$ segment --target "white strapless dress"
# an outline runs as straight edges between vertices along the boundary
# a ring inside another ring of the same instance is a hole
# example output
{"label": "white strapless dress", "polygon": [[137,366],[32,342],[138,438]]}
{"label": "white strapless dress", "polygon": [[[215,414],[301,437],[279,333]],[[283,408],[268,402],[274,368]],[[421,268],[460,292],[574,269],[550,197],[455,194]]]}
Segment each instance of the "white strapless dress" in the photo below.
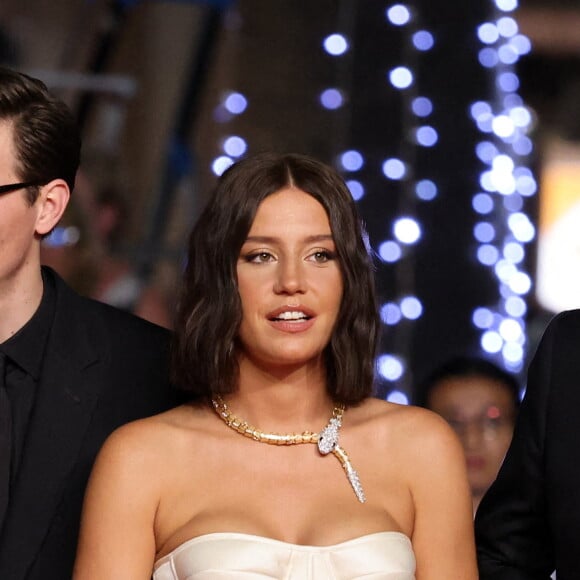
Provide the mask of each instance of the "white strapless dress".
{"label": "white strapless dress", "polygon": [[389,531],[370,534],[330,546],[306,546],[288,543],[264,537],[240,533],[213,533],[200,536],[185,542],[155,563],[153,580],[341,580],[415,580],[415,558],[409,538],[401,532]]}

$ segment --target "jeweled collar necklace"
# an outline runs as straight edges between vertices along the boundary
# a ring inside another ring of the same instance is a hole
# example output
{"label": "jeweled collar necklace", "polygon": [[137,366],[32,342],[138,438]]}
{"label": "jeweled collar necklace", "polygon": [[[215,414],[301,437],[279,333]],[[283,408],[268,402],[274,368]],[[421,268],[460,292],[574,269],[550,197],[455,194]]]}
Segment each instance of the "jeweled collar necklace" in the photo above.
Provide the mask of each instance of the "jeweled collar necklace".
{"label": "jeweled collar necklace", "polygon": [[357,472],[353,467],[347,454],[339,444],[339,431],[342,424],[342,417],[346,407],[342,404],[337,404],[334,408],[333,413],[328,423],[320,433],[316,433],[308,431],[298,434],[267,433],[260,430],[234,415],[219,395],[211,400],[215,411],[228,427],[245,436],[259,442],[274,445],[295,445],[307,443],[317,444],[320,455],[327,455],[331,453],[336,456],[343,468],[358,500],[363,504],[366,500],[365,495]]}

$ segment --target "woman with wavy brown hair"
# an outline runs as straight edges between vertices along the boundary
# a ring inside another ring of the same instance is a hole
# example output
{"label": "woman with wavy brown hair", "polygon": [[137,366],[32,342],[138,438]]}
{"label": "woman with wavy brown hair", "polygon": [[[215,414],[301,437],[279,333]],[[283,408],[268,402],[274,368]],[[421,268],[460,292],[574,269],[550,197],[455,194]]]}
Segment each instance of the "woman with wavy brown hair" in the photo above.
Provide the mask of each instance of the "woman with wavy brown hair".
{"label": "woman with wavy brown hair", "polygon": [[466,580],[476,578],[469,493],[460,444],[445,422],[427,410],[390,404],[372,397],[374,362],[379,330],[371,259],[353,200],[341,177],[329,167],[306,156],[263,154],[239,162],[225,172],[192,233],[176,323],[173,365],[174,381],[190,395],[190,402],[166,413],[121,427],[105,444],[92,475],[87,495],[75,579],[80,580],[120,577],[158,580],[244,578],[342,579],[366,578]]}

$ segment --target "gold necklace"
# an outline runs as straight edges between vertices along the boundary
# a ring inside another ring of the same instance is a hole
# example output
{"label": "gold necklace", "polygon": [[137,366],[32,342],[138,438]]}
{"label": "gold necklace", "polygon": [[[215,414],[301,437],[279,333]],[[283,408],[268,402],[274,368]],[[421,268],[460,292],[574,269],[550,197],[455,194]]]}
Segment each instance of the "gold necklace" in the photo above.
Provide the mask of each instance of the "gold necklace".
{"label": "gold necklace", "polygon": [[342,424],[342,417],[346,407],[342,403],[335,406],[329,422],[320,433],[305,431],[299,434],[266,433],[260,430],[234,415],[219,395],[212,399],[213,408],[228,427],[245,436],[259,442],[274,445],[295,445],[307,443],[317,444],[319,452],[323,455],[333,454],[339,461],[344,470],[358,500],[363,504],[366,500],[365,495],[357,472],[353,467],[347,454],[338,442],[339,436],[339,430]]}

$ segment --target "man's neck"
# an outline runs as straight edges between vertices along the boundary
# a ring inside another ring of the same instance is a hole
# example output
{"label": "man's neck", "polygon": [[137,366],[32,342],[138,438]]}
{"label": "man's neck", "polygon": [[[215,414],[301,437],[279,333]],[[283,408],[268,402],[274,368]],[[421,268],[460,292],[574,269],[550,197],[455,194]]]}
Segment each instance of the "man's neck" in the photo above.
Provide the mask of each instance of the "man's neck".
{"label": "man's neck", "polygon": [[41,270],[38,266],[36,270],[24,271],[10,280],[0,280],[0,344],[4,342],[19,331],[32,317],[36,311],[41,301],[43,293],[43,284]]}

